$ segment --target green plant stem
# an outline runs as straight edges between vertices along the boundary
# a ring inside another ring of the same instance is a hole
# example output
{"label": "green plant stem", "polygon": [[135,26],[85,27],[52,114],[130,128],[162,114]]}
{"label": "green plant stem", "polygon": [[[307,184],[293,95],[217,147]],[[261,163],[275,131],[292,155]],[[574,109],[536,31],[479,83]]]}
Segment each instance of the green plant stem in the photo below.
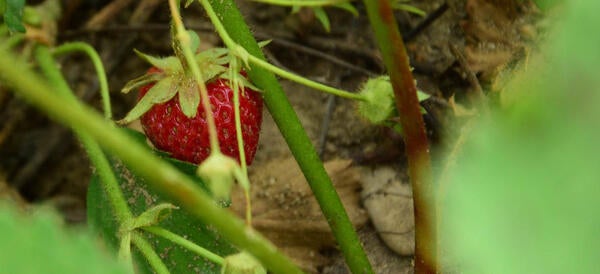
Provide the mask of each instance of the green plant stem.
{"label": "green plant stem", "polygon": [[[119,185],[111,166],[108,160],[98,144],[87,134],[83,131],[75,129],[75,132],[86,151],[90,160],[95,167],[97,173],[101,180],[102,185],[109,200],[115,217],[118,223],[122,223],[133,216],[129,208],[119,187]],[[77,99],[72,92],[66,81],[60,72],[51,54],[49,49],[45,46],[38,45],[35,50],[35,56],[41,70],[49,81],[55,88],[59,96],[68,102],[77,102]],[[132,269],[132,265],[133,261],[131,256],[120,258]]]}
{"label": "green plant stem", "polygon": [[224,259],[220,256],[180,236],[176,234],[161,227],[155,226],[148,226],[146,227],[142,227],[143,230],[164,238],[189,250],[215,263],[219,265],[224,265]]}
{"label": "green plant stem", "polygon": [[[262,94],[266,105],[285,139],[305,176],[339,244],[348,265],[353,273],[373,273],[372,269],[370,264],[337,193],[319,157],[275,76],[267,70],[255,65],[247,72],[253,83],[263,90]],[[209,13],[214,9],[213,17],[216,13],[218,19],[222,20],[223,26],[222,31],[230,35],[252,55],[264,61],[264,57],[258,45],[244,21],[233,0],[200,0]]]}
{"label": "green plant stem", "polygon": [[295,82],[321,91],[330,94],[343,98],[362,101],[366,100],[362,95],[354,93],[339,89],[329,86],[313,81],[307,79],[290,72],[284,70],[252,55],[248,55],[248,60],[256,65],[261,67],[278,75],[282,77]]}
{"label": "green plant stem", "polygon": [[216,126],[206,86],[198,65],[196,61],[190,45],[190,39],[189,35],[186,31],[181,18],[179,10],[179,1],[175,0],[169,0],[169,5],[176,32],[176,36],[172,39],[178,39],[181,46],[182,53],[185,60],[181,60],[183,66],[187,66],[190,70],[200,90],[202,104],[206,115],[206,119],[209,132],[209,136],[211,148],[211,153],[220,153],[220,149]]}
{"label": "green plant stem", "polygon": [[132,241],[133,243],[147,260],[156,273],[161,274],[168,274],[170,273],[168,269],[164,263],[155,251],[150,243],[140,235],[137,233],[132,232]]}
{"label": "green plant stem", "polygon": [[13,34],[13,35],[9,37],[4,41],[2,43],[2,47],[4,47],[6,49],[10,49],[14,47],[24,40],[25,39],[25,35],[23,34]]}
{"label": "green plant stem", "polygon": [[112,119],[112,114],[109,91],[107,78],[103,64],[101,59],[99,55],[94,48],[87,44],[82,42],[72,42],[63,44],[53,49],[54,56],[61,56],[69,53],[76,52],[81,52],[87,55],[90,59],[96,71],[100,87],[100,92],[102,99],[103,103],[103,107],[105,118],[109,120]]}
{"label": "green plant stem", "polygon": [[86,133],[111,153],[117,156],[135,172],[147,180],[147,183],[174,200],[178,201],[178,205],[208,224],[212,224],[227,241],[249,252],[262,262],[265,267],[276,273],[297,273],[301,272],[291,261],[277,250],[275,246],[254,230],[246,226],[244,222],[225,209],[218,207],[213,200],[188,177],[169,164],[164,162],[145,147],[107,121],[95,111],[75,100],[66,100],[55,95],[56,87],[43,80],[29,68],[27,63],[14,57],[10,52],[0,50],[0,77],[5,85],[12,87],[21,97],[48,114],[52,118],[77,131]]}
{"label": "green plant stem", "polygon": [[[132,218],[132,214],[121,191],[115,175],[108,160],[97,143],[87,134],[81,130],[74,130],[87,152],[92,163],[96,168],[96,170],[103,184],[102,184],[114,211],[114,215],[120,223],[127,219]],[[61,97],[67,102],[76,102],[77,100],[58,68],[55,61],[52,57],[48,48],[40,45],[36,47],[35,52],[36,59],[43,73]]]}
{"label": "green plant stem", "polygon": [[[233,58],[230,62],[229,66],[229,76],[231,80],[230,84],[232,88],[233,92],[234,110],[234,116],[236,135],[238,147],[239,156],[241,168],[242,176],[246,177],[246,181],[248,181],[249,183],[248,176],[246,158],[244,147],[240,111],[240,89],[239,82],[235,80],[238,76],[239,62],[237,59]],[[247,184],[241,184],[243,188],[245,196],[246,204],[246,208],[245,212],[247,225],[252,226],[252,216],[250,188],[250,183]]]}
{"label": "green plant stem", "polygon": [[282,77],[295,82],[321,91],[327,93],[344,98],[356,100],[366,100],[362,95],[353,93],[325,85],[305,78],[290,72],[284,70],[267,62],[263,58],[259,58],[254,55],[247,52],[245,48],[241,46],[232,39],[225,27],[215,12],[208,0],[200,0],[219,35],[222,39],[225,45],[235,54],[244,61],[249,61],[258,66],[266,70],[276,74]]}
{"label": "green plant stem", "polygon": [[406,50],[396,22],[390,0],[363,0],[387,69],[389,73],[403,130],[408,162],[409,174],[413,189],[413,195],[415,222],[415,273],[437,273],[437,242],[435,200],[435,189],[433,184],[428,141],[417,95],[417,90],[412,75]]}

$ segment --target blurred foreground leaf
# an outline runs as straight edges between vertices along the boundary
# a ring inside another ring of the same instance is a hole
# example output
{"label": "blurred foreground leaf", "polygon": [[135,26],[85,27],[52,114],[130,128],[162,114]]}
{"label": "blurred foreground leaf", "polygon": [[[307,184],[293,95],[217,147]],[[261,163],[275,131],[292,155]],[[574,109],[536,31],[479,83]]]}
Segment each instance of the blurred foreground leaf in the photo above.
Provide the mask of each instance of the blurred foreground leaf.
{"label": "blurred foreground leaf", "polygon": [[108,274],[127,273],[126,267],[118,263],[115,257],[98,246],[98,241],[88,233],[81,231],[66,230],[60,223],[60,218],[55,213],[45,209],[28,216],[21,212],[17,212],[13,207],[2,203],[0,207],[0,272],[13,274],[44,273],[89,273]]}
{"label": "blurred foreground leaf", "polygon": [[556,29],[549,34],[549,44],[543,47],[541,57],[528,65],[526,71],[516,76],[503,95],[508,107],[489,121],[483,122],[466,145],[455,171],[448,184],[447,202],[442,205],[444,255],[453,254],[452,264],[457,264],[462,273],[594,273],[600,269],[598,250],[600,243],[600,131],[598,119],[600,115],[600,36],[595,35],[600,18],[595,14],[600,5],[597,1],[571,1],[558,7],[563,16],[556,23]]}

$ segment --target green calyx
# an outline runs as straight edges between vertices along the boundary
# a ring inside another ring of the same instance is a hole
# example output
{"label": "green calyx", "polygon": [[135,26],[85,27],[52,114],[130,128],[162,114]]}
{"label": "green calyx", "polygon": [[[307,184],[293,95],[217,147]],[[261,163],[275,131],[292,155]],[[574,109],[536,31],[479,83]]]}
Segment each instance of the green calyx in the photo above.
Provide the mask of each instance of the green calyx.
{"label": "green calyx", "polygon": [[[194,79],[177,57],[173,56],[159,58],[148,55],[135,50],[136,54],[154,67],[149,72],[137,78],[130,81],[123,87],[122,92],[127,93],[144,86],[154,84],[127,115],[117,123],[122,124],[127,124],[139,118],[156,104],[164,103],[172,99],[177,96],[183,113],[190,118],[197,116],[197,110],[201,100],[198,85]],[[213,48],[195,54],[195,60],[200,68],[202,74],[202,78],[207,83],[220,78],[231,80],[231,74],[226,72],[231,69],[229,64],[233,58],[227,48]],[[234,75],[237,81],[242,83],[242,87],[247,87],[255,90],[259,90],[254,86],[240,73],[238,68]]]}
{"label": "green calyx", "polygon": [[[397,115],[397,111],[395,105],[394,93],[389,76],[380,76],[368,80],[359,92],[359,94],[363,96],[365,100],[358,102],[358,110],[361,116],[365,118],[370,122],[374,124],[382,124],[387,125],[390,119]],[[417,91],[418,101],[423,101],[431,96],[421,91]]]}

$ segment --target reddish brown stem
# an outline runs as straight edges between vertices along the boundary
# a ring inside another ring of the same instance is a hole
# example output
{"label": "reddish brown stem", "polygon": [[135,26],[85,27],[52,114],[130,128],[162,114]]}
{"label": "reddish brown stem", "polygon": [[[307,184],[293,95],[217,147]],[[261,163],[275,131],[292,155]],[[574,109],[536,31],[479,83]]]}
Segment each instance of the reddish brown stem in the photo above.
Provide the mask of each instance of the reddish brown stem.
{"label": "reddish brown stem", "polygon": [[428,142],[423,119],[421,113],[415,83],[410,68],[408,58],[404,44],[396,23],[389,0],[364,0],[374,32],[393,86],[397,108],[399,112],[401,125],[403,129],[409,167],[409,174],[413,189],[415,224],[415,273],[436,273],[437,269],[437,241],[434,190],[433,186]]}

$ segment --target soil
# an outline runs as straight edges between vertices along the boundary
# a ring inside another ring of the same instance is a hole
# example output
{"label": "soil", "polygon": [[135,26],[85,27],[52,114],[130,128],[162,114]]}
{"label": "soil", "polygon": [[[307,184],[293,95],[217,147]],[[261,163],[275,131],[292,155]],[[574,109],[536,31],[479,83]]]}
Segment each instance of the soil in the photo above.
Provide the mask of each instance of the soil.
{"label": "soil", "polygon": [[[423,104],[428,111],[425,115],[436,169],[443,167],[443,152],[452,145],[462,124],[473,117],[473,99],[481,89],[493,99],[498,91],[496,76],[527,56],[531,42],[536,39],[536,21],[541,15],[530,1],[466,0],[435,0],[410,3],[428,13],[426,18],[402,11],[396,11],[398,25],[405,38],[418,88],[433,96]],[[410,250],[401,256],[385,244],[374,213],[365,211],[361,188],[374,176],[364,176],[384,168],[394,171],[394,180],[408,185],[402,137],[387,128],[371,125],[358,116],[354,102],[326,95],[282,79],[283,87],[311,139],[325,161],[349,212],[373,263],[377,273],[411,273],[412,269]],[[61,211],[66,221],[75,225],[85,225],[85,195],[92,169],[84,152],[70,131],[51,121],[6,90],[0,89],[0,198],[8,197],[25,207],[51,203]],[[264,51],[272,63],[316,81],[355,92],[367,78],[384,73],[382,61],[375,44],[363,4],[355,2],[360,15],[356,17],[340,9],[327,9],[331,23],[331,32],[326,32],[308,8],[293,15],[287,8],[246,1],[238,2],[252,30],[260,40],[273,39]],[[268,235],[307,271],[326,273],[347,273],[343,260],[305,182],[271,117],[266,110],[258,153],[250,171],[254,185],[255,220],[259,229]],[[100,52],[108,72],[114,116],[121,119],[135,103],[135,94],[123,95],[119,91],[127,81],[144,73],[148,66],[132,53],[134,48],[152,55],[170,55],[169,16],[165,2],[145,1],[64,1],[64,12],[59,22],[57,39],[59,43],[78,40],[88,42]],[[62,59],[63,72],[80,97],[94,107],[101,109],[98,86],[93,69],[86,58],[76,56]],[[220,46],[219,40],[201,9],[193,6],[184,11],[185,23],[199,34],[204,47]],[[273,222],[284,209],[303,213],[287,217],[285,222]],[[387,192],[379,192],[381,203],[392,203]],[[409,212],[394,218],[413,219]],[[232,210],[242,213],[244,208],[236,207],[235,198]],[[295,221],[299,226],[286,226],[287,221]]]}

